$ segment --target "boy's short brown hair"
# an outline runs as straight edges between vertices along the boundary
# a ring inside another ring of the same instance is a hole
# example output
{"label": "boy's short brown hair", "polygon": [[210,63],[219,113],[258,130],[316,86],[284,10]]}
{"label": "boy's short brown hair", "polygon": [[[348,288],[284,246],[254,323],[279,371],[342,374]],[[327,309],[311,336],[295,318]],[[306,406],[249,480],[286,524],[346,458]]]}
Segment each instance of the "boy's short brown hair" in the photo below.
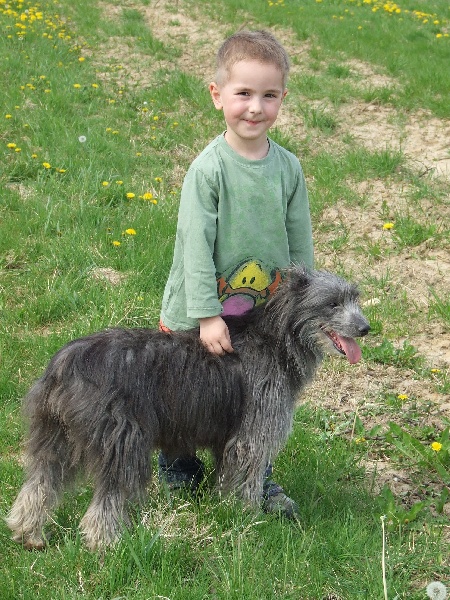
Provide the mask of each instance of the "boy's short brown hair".
{"label": "boy's short brown hair", "polygon": [[233,66],[238,62],[245,60],[255,60],[265,63],[270,63],[276,66],[280,70],[283,80],[283,86],[285,86],[289,72],[290,65],[288,56],[284,48],[272,34],[265,30],[259,30],[253,31],[243,30],[234,34],[227,38],[219,49],[217,55],[217,64],[216,79],[218,83],[223,83],[228,76]]}

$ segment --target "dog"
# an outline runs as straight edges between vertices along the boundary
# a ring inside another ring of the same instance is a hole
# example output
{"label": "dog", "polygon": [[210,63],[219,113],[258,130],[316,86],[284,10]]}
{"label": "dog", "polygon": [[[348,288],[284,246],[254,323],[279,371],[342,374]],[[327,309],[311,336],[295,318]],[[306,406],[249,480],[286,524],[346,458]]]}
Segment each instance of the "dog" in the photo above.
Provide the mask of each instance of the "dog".
{"label": "dog", "polygon": [[27,447],[27,478],[7,518],[14,539],[30,549],[42,549],[45,544],[44,526],[62,493],[80,469],[90,475],[94,483],[93,499],[80,524],[86,545],[93,550],[113,543],[119,538],[122,527],[128,525],[127,504],[142,502],[151,474],[151,454],[157,447],[169,456],[193,455],[198,447],[210,449],[215,461],[218,487],[221,493],[234,493],[246,503],[257,506],[261,503],[264,474],[267,464],[274,460],[290,433],[297,396],[311,381],[325,354],[345,355],[351,364],[360,361],[361,351],[354,338],[365,336],[371,327],[359,308],[357,287],[333,274],[297,266],[287,270],[283,281],[271,300],[241,316],[224,317],[229,328],[234,352],[221,357],[210,353],[200,342],[198,329],[168,333],[150,329],[110,329],[71,341],[56,353],[40,379],[33,385],[24,402],[29,420]]}

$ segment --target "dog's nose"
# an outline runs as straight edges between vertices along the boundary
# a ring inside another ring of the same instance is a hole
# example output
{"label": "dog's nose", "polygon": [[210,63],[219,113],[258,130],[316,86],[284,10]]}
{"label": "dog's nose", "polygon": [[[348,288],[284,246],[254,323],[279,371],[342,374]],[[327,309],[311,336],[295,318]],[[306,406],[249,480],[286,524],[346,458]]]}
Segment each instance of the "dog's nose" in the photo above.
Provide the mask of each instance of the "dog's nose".
{"label": "dog's nose", "polygon": [[369,323],[365,322],[359,326],[359,332],[361,337],[367,335],[371,328],[370,327]]}

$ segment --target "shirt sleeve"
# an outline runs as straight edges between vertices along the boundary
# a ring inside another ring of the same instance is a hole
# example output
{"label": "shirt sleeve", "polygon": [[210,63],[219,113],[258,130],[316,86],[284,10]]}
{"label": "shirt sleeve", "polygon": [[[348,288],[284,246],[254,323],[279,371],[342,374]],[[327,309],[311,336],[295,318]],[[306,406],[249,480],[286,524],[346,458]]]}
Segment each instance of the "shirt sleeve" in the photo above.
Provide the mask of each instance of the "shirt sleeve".
{"label": "shirt sleeve", "polygon": [[222,307],[218,299],[217,291],[216,270],[213,258],[217,227],[219,190],[217,184],[206,177],[204,173],[195,167],[191,167],[186,175],[182,189],[178,222],[178,234],[181,238],[183,247],[185,287],[187,312],[187,317],[196,319],[219,315],[222,311]]}
{"label": "shirt sleeve", "polygon": [[311,220],[306,183],[300,164],[299,163],[297,180],[293,193],[288,201],[286,220],[286,228],[288,239],[290,256],[291,262],[298,264],[304,264],[312,269],[314,265],[314,255]]}

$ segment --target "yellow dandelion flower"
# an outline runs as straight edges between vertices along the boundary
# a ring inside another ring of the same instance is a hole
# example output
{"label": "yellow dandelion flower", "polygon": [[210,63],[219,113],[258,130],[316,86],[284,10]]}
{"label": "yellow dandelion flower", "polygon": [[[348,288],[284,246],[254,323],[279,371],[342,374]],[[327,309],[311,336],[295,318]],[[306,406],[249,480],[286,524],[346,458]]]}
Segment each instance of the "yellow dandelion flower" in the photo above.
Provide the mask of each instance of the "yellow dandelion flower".
{"label": "yellow dandelion flower", "polygon": [[441,372],[441,369],[437,368],[432,368],[431,370],[431,374],[432,373],[436,374]]}
{"label": "yellow dandelion flower", "polygon": [[96,83],[94,83],[90,85],[94,88],[98,88],[100,86]]}
{"label": "yellow dandelion flower", "polygon": [[12,117],[12,115],[10,114],[6,114],[5,117],[7,119],[11,119]]}
{"label": "yellow dandelion flower", "polygon": [[409,396],[406,394],[400,394],[396,397],[400,400],[403,401],[408,400]]}
{"label": "yellow dandelion flower", "polygon": [[18,153],[21,152],[21,148],[17,147],[13,150]]}
{"label": "yellow dandelion flower", "polygon": [[115,240],[112,242],[113,246],[117,247],[121,245],[121,242],[116,240]]}
{"label": "yellow dandelion flower", "polygon": [[43,162],[42,165],[45,169],[50,169],[51,167],[50,163],[46,162]]}
{"label": "yellow dandelion flower", "polygon": [[116,184],[119,185],[123,185],[123,181],[121,180],[116,180]]}
{"label": "yellow dandelion flower", "polygon": [[439,442],[433,442],[431,445],[432,450],[436,452],[439,452],[442,448],[442,444]]}
{"label": "yellow dandelion flower", "polygon": [[8,143],[7,146],[8,148],[13,149],[17,147],[18,146],[14,143]]}
{"label": "yellow dandelion flower", "polygon": [[107,127],[106,130],[106,132],[111,132],[112,130],[112,128],[111,127]]}
{"label": "yellow dandelion flower", "polygon": [[136,156],[138,157],[142,156],[142,153],[140,152],[136,152]]}
{"label": "yellow dandelion flower", "polygon": [[56,170],[58,171],[57,172],[61,173],[65,173],[66,171],[66,169],[60,168]]}
{"label": "yellow dandelion flower", "polygon": [[39,157],[38,156],[36,153],[33,153],[31,156],[31,158],[35,159]]}
{"label": "yellow dandelion flower", "polygon": [[154,178],[155,182],[160,183],[162,183],[162,178],[160,177],[156,177]]}
{"label": "yellow dandelion flower", "polygon": [[109,186],[109,182],[107,181],[103,181],[102,184],[103,187],[107,187]]}
{"label": "yellow dandelion flower", "polygon": [[392,222],[387,222],[383,224],[383,229],[385,230],[389,230],[393,228],[394,227],[394,223]]}
{"label": "yellow dandelion flower", "polygon": [[85,57],[79,57],[78,60],[79,62],[83,62],[85,61]]}
{"label": "yellow dandelion flower", "polygon": [[157,200],[154,198],[150,200],[152,204],[156,205],[157,204]]}
{"label": "yellow dandelion flower", "polygon": [[154,116],[153,119],[154,121],[158,121],[159,120],[159,116]]}
{"label": "yellow dandelion flower", "polygon": [[127,194],[126,192],[126,197],[129,199],[133,199],[135,197],[135,193],[129,192]]}
{"label": "yellow dandelion flower", "polygon": [[72,86],[77,89],[81,88],[81,85],[77,83]]}
{"label": "yellow dandelion flower", "polygon": [[151,192],[147,192],[143,194],[142,199],[147,200],[152,200],[153,198],[153,194]]}
{"label": "yellow dandelion flower", "polygon": [[128,228],[124,233],[128,235],[134,236],[135,234],[136,236],[136,231],[132,228]]}

